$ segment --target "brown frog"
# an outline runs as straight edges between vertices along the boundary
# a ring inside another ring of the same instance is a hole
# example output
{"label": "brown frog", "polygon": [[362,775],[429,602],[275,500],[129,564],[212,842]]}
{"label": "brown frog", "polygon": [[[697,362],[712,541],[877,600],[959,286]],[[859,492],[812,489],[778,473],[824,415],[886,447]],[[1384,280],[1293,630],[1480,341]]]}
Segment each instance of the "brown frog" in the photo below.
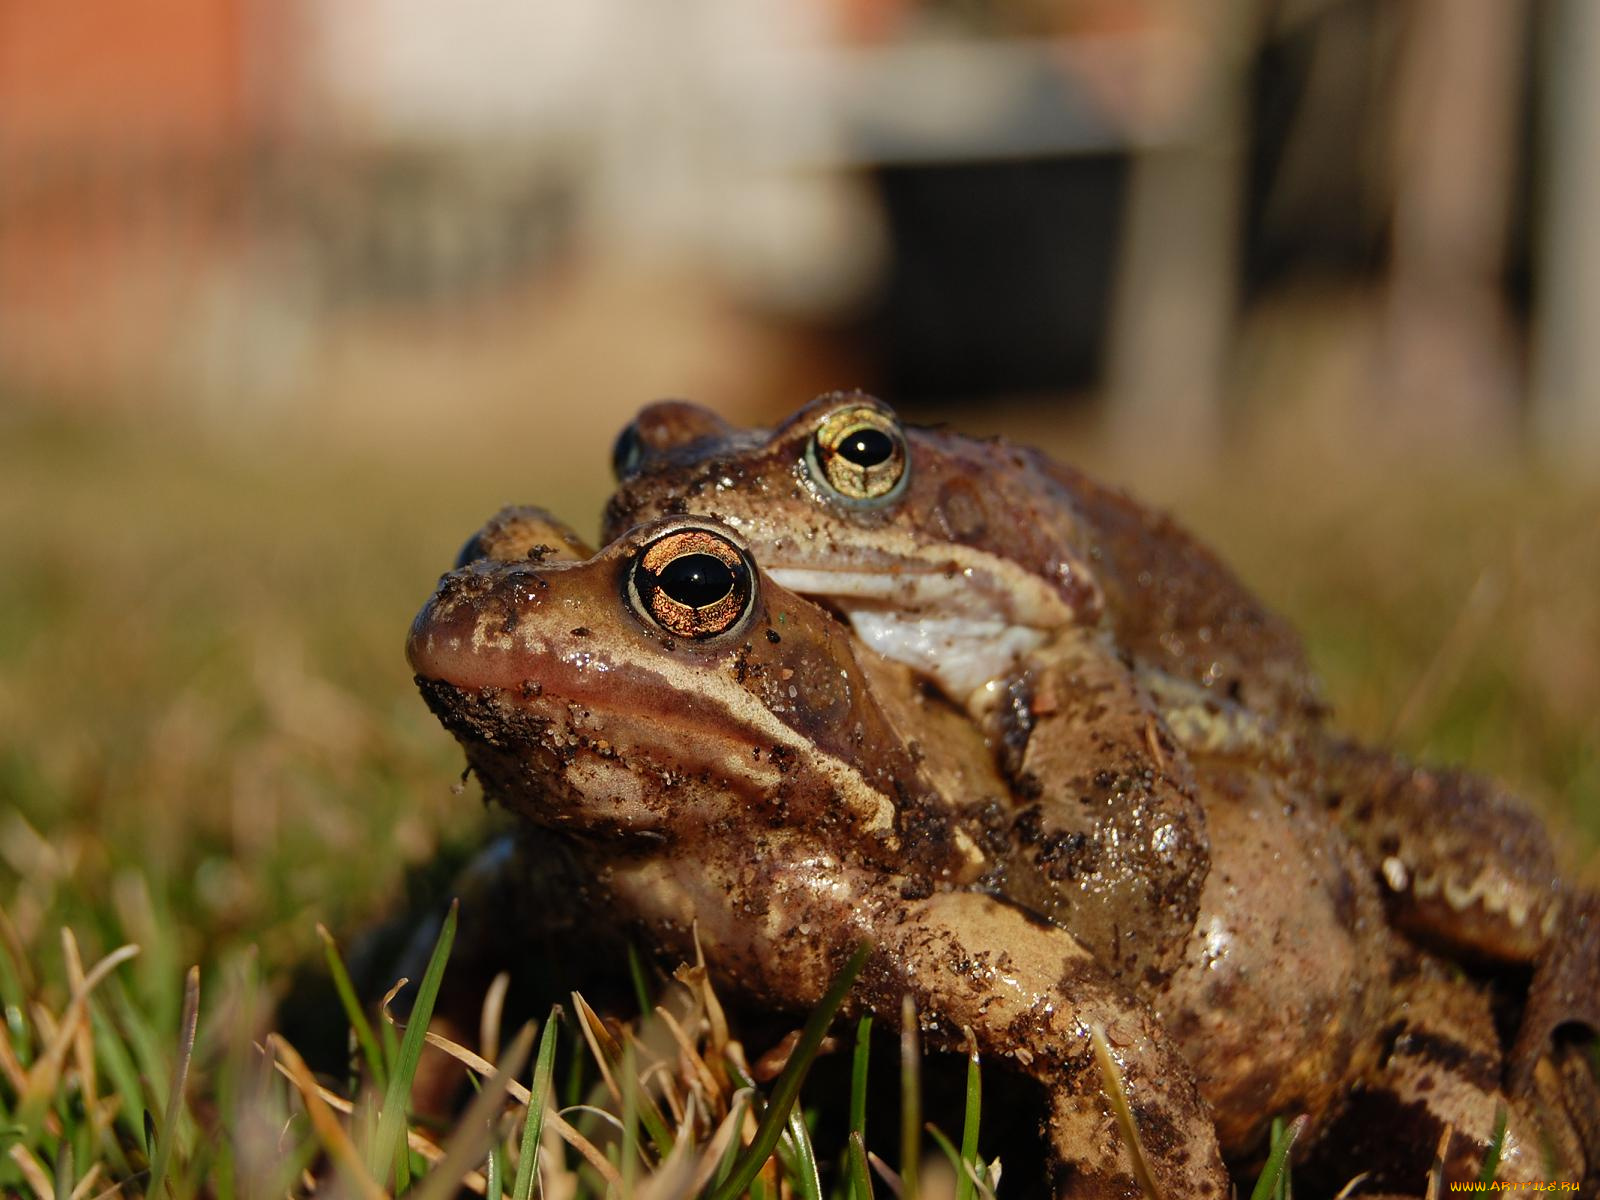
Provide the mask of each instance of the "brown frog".
{"label": "brown frog", "polygon": [[[1116,677],[1113,655],[1099,649],[1085,657],[1086,629],[1128,658],[1141,689],[1160,713],[1143,768],[1154,771],[1171,761],[1168,732],[1188,751],[1274,759],[1334,811],[1383,888],[1396,926],[1469,961],[1537,963],[1513,1072],[1523,1082],[1554,1027],[1573,1019],[1600,1029],[1600,902],[1565,883],[1538,817],[1508,793],[1468,773],[1422,769],[1339,738],[1322,728],[1323,708],[1298,639],[1223,566],[1171,521],[1033,451],[944,431],[904,427],[885,404],[857,392],[823,396],[772,431],[739,431],[684,401],[649,406],[619,439],[615,460],[620,486],[607,509],[608,531],[661,512],[701,512],[739,528],[777,579],[844,612],[867,645],[917,668],[972,710],[996,715],[993,738],[1020,792],[1042,777],[1058,788],[1039,811],[1047,847],[1082,837],[1081,786],[1060,784],[1063,761],[1083,761],[1081,720],[1060,717],[1057,696],[1083,694],[1082,679],[1061,676],[1059,654],[1100,664],[1098,675]],[[1153,827],[1145,812],[1176,814],[1197,830],[1204,819],[1183,804],[1181,783],[1168,803],[1127,804],[1124,793],[1090,822],[1105,841]],[[1133,870],[1156,862],[1151,878],[1159,891],[1196,877],[1201,840],[1182,862],[1160,864],[1147,837],[1122,861]],[[1170,948],[1185,911],[1181,903],[1138,925],[1147,944]],[[1086,938],[1103,956],[1105,939]]]}
{"label": "brown frog", "polygon": [[[1199,785],[1220,835],[1200,917],[1176,975],[1149,997],[1212,1106],[1223,1148],[1247,1150],[1273,1113],[1308,1111],[1328,1148],[1342,1148],[1381,1118],[1386,1134],[1379,1183],[1399,1187],[1420,1180],[1446,1125],[1454,1127],[1452,1170],[1461,1177],[1475,1170],[1498,1103],[1498,1062],[1485,995],[1394,945],[1377,913],[1377,900],[1340,840],[1304,812],[1291,782],[1273,773],[1215,757],[1198,762]],[[486,722],[476,713],[487,703],[504,708],[509,683],[493,672],[541,661],[517,650],[520,639],[538,638],[542,653],[557,653],[549,638],[582,613],[640,609],[640,588],[618,584],[616,568],[599,569],[607,554],[556,575],[539,566],[560,540],[541,531],[538,510],[510,510],[498,517],[468,547],[512,561],[483,562],[451,577],[421,619],[412,646],[422,676],[427,658],[416,637],[456,641],[446,679],[471,675],[477,654],[492,664],[493,699],[424,683],[479,770],[510,754],[512,761],[485,777],[487,787],[524,810],[545,793],[547,749],[563,757],[571,749],[560,724],[529,742],[529,728],[515,709]],[[806,647],[820,636],[829,647],[838,636],[838,626],[802,623],[808,610],[769,582],[767,626],[796,652],[837,667],[854,701],[824,709],[823,721],[787,719],[808,738],[843,719],[859,731],[840,750],[837,735],[821,743],[843,757],[855,756],[857,773],[880,753],[887,756],[869,776],[883,787],[884,770],[912,785],[896,784],[889,792],[920,796],[910,828],[924,839],[936,825],[931,813],[952,814],[1003,860],[1004,838],[997,847],[986,809],[1005,805],[1005,785],[993,773],[988,751],[969,720],[915,685],[906,669],[871,655],[814,654]],[[1530,1107],[1511,1104],[1515,1149],[1502,1168],[1502,1178],[1537,1178],[1545,1163],[1529,1149],[1553,1137],[1565,1164],[1582,1163],[1578,1139],[1562,1109],[1573,1102],[1547,1063],[1536,1081],[1540,1102],[1557,1116],[1539,1121]],[[695,751],[697,691],[719,681],[701,672],[719,657],[683,655],[678,639],[694,638],[681,613],[655,634],[677,643],[661,658],[677,671],[651,677],[652,690],[670,684],[690,690],[673,707],[682,715],[665,737],[687,727]],[[632,649],[642,623],[588,627],[571,645],[614,704],[631,698],[604,677],[618,662],[639,660],[633,652],[596,669],[592,656],[621,632]],[[1007,887],[1007,873],[963,850],[934,887],[954,890],[978,883],[1005,889],[1028,906],[1027,888]],[[530,628],[530,619],[508,620],[504,592],[566,602]],[[809,855],[784,867],[802,873],[840,866],[801,831],[782,847]],[[576,841],[603,879],[617,869],[615,849]],[[643,531],[629,543],[641,559],[662,538],[715,526]],[[763,995],[795,1004],[791,978],[769,966]],[[563,788],[611,787],[573,756],[573,782]],[[778,689],[775,707],[833,694]],[[652,759],[682,766],[688,757],[671,745],[651,748]],[[472,750],[485,731],[502,728],[499,750]],[[524,695],[532,681],[549,701],[546,675],[535,674],[516,685]],[[1339,1183],[1347,1159],[1335,1153],[1328,1177]],[[641,916],[639,899],[620,892],[622,910]],[[728,617],[728,607],[704,604],[716,625]],[[982,934],[983,924],[944,933],[966,939]],[[1263,903],[1264,896],[1296,895],[1297,904]],[[745,955],[763,953],[764,941],[733,948]],[[682,841],[652,849],[652,856],[684,850]],[[1143,1006],[1130,996],[1119,1001],[1148,1021]],[[711,907],[742,896],[743,881]],[[611,745],[631,765],[639,751]],[[644,791],[663,785],[648,769]],[[444,608],[443,632],[434,629],[436,610]],[[573,538],[559,553],[581,553]],[[703,888],[689,904],[707,904]]]}
{"label": "brown frog", "polygon": [[[1018,880],[1032,876],[1034,906],[1069,928],[1109,967],[1130,982],[1155,982],[1175,970],[1195,918],[1208,855],[1204,810],[1197,802],[1183,753],[1101,618],[1108,610],[1087,533],[1093,529],[1073,507],[1056,502],[1045,459],[1022,455],[985,480],[979,458],[955,443],[942,472],[910,471],[911,448],[887,409],[854,396],[802,414],[770,438],[732,432],[710,415],[683,403],[648,408],[619,443],[617,465],[625,480],[608,509],[607,529],[615,534],[644,507],[658,513],[682,508],[724,517],[748,536],[782,583],[844,610],[858,636],[875,651],[918,668],[987,727],[1013,788],[1032,802],[1017,813],[1009,867]],[[1012,559],[991,552],[989,525],[1004,520]]]}
{"label": "brown frog", "polygon": [[447,575],[414,624],[407,650],[428,705],[459,739],[488,794],[563,840],[617,915],[640,923],[663,952],[690,954],[695,935],[717,977],[752,999],[794,1012],[813,1005],[859,941],[875,947],[853,997],[858,1006],[893,1020],[905,993],[915,998],[931,1043],[956,1048],[969,1027],[982,1052],[1041,1081],[1050,1097],[1048,1127],[1058,1196],[1137,1196],[1135,1162],[1103,1095],[1090,1046],[1090,1029],[1103,1028],[1139,1122],[1148,1167],[1164,1197],[1223,1197],[1229,1186],[1208,1112],[1183,1061],[1149,1008],[1120,986],[1069,933],[981,890],[991,864],[872,696],[846,630],[822,610],[762,577],[735,532],[705,521],[670,518],[640,527],[586,561],[475,560]]}

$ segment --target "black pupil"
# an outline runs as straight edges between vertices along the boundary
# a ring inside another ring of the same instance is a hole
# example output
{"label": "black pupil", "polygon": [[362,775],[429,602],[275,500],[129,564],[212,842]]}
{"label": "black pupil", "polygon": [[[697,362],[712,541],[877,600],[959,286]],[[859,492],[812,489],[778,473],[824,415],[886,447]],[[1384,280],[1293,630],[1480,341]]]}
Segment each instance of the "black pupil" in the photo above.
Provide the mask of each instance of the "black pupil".
{"label": "black pupil", "polygon": [[894,454],[894,443],[889,435],[878,429],[870,427],[863,427],[848,434],[838,443],[837,452],[844,458],[860,467],[871,468],[886,462]]}
{"label": "black pupil", "polygon": [[719,558],[707,553],[689,553],[677,557],[664,566],[656,576],[656,584],[669,598],[688,607],[699,608],[712,604],[726,597],[733,589],[735,577],[731,568]]}

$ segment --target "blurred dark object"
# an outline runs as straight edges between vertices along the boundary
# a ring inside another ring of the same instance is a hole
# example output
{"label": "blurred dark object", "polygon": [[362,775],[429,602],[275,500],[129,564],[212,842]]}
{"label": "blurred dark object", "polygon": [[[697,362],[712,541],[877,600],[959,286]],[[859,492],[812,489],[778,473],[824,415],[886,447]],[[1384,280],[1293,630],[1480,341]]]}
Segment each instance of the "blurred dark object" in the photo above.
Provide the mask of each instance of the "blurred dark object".
{"label": "blurred dark object", "polygon": [[891,260],[881,305],[870,319],[871,337],[881,356],[885,392],[904,402],[946,401],[1003,394],[1060,393],[1085,388],[1097,379],[1106,332],[1126,178],[1126,158],[1114,154],[1032,160],[893,166],[877,170],[889,229]]}

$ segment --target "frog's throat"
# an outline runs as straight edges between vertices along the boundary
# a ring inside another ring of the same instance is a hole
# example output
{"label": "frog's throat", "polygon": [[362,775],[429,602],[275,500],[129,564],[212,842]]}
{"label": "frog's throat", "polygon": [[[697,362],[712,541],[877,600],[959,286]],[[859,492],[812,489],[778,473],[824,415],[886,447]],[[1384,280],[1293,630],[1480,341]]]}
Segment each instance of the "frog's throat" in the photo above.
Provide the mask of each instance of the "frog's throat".
{"label": "frog's throat", "polygon": [[902,664],[934,681],[952,701],[970,708],[981,707],[999,682],[1013,673],[1021,659],[1047,642],[1050,630],[1072,621],[1074,613],[1053,593],[1023,589],[1006,593],[971,587],[964,574],[929,571],[888,572],[769,568],[769,574],[783,587],[832,606],[848,619],[861,642],[879,655]]}
{"label": "frog's throat", "polygon": [[969,618],[1047,629],[1098,619],[1098,612],[1078,612],[1060,592],[1036,576],[997,565],[994,557],[957,548],[961,553],[941,554],[936,562],[905,561],[890,556],[882,562],[843,566],[795,565],[781,563],[781,549],[757,551],[767,574],[782,587],[810,598],[828,601],[842,608],[867,607],[911,614]]}
{"label": "frog's throat", "polygon": [[1019,661],[1046,643],[1043,631],[993,620],[929,617],[868,608],[848,609],[844,611],[861,642],[883,657],[906,665],[921,675],[933,679],[951,700],[970,708],[986,708],[991,691],[1016,671]]}

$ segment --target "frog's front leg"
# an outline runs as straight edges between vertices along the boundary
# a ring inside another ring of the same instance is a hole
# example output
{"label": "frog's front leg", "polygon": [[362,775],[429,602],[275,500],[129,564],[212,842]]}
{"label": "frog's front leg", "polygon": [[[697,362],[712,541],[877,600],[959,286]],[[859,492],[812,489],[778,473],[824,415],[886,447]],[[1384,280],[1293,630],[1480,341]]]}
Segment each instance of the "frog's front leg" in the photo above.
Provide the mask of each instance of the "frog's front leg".
{"label": "frog's front leg", "polygon": [[1165,1197],[1226,1197],[1230,1190],[1209,1108],[1202,1101],[1190,1070],[1149,1008],[1126,992],[1073,937],[1002,901],[969,893],[940,893],[906,908],[905,919],[877,929],[880,951],[869,968],[875,974],[866,981],[872,1007],[892,1006],[895,994],[908,991],[936,1022],[932,1036],[949,1049],[960,1049],[967,1026],[985,1055],[1005,1060],[1043,1085],[1052,1103],[1048,1119],[1056,1192],[1059,1197],[1128,1197],[1141,1195],[1133,1153],[1111,1107],[1089,1037],[1093,1026],[1103,1031],[1130,1106],[1156,1194]]}
{"label": "frog's front leg", "polygon": [[903,995],[913,997],[933,1046],[964,1049],[966,1027],[988,1060],[1007,1062],[1042,1085],[1052,1104],[1047,1123],[1057,1198],[1139,1197],[1135,1160],[1109,1105],[1091,1047],[1090,1027],[1103,1028],[1143,1139],[1144,1158],[1160,1195],[1168,1199],[1224,1197],[1230,1189],[1211,1119],[1189,1070],[1146,1005],[1129,995],[1069,934],[991,896],[973,892],[941,892],[907,900],[908,880],[849,866],[797,839],[779,839],[687,864],[656,860],[610,871],[608,885],[622,907],[641,919],[664,950],[692,953],[694,933],[717,978],[761,1003],[790,1010],[812,1007],[862,939],[875,947],[849,1004],[897,1023]]}
{"label": "frog's front leg", "polygon": [[1002,760],[1017,798],[1002,891],[1068,929],[1115,975],[1133,985],[1158,983],[1178,967],[1196,916],[1210,858],[1205,819],[1186,757],[1142,683],[1102,633],[1082,630],[1066,632],[1027,658],[992,719]]}

